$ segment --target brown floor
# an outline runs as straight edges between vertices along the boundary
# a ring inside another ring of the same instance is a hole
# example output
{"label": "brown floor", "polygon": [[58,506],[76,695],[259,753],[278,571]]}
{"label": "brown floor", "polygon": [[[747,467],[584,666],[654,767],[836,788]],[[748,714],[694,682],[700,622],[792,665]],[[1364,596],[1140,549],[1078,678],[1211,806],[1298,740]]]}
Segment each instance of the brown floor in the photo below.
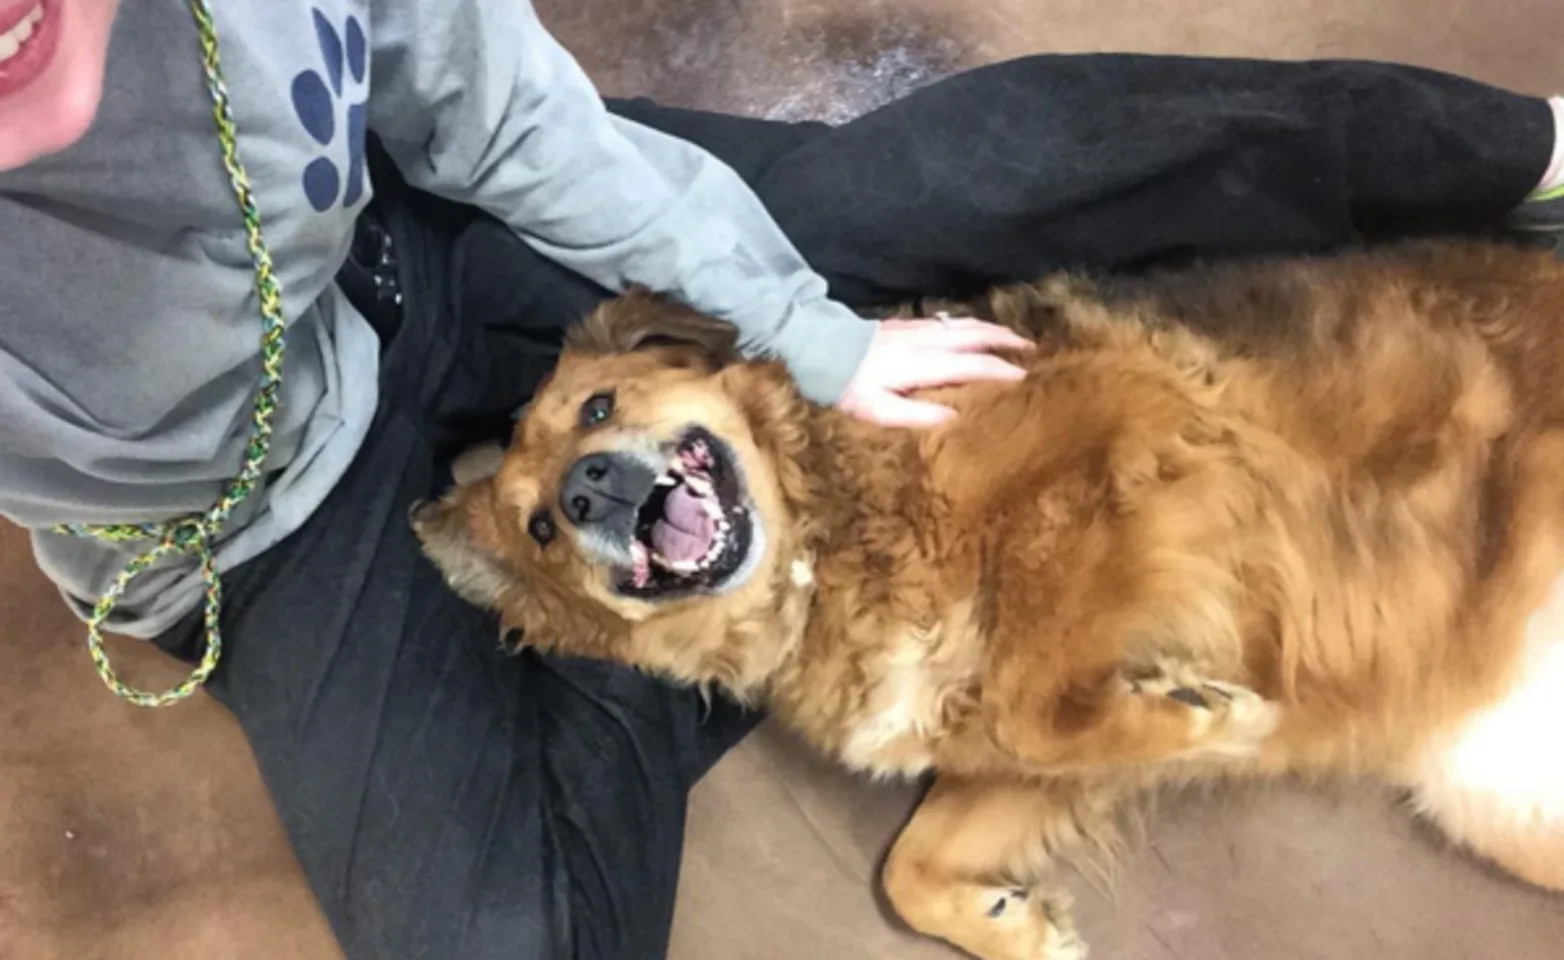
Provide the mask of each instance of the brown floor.
{"label": "brown floor", "polygon": [[[100,687],[80,649],[80,628],[63,614],[13,529],[0,527],[0,783],[0,960],[335,960],[339,955],[300,880],[236,729],[209,701],[153,713],[122,707]],[[1296,58],[1356,56],[1406,60],[1533,92],[1564,90],[1564,7],[1555,0],[1376,0],[542,0],[541,13],[609,93],[644,93],[668,102],[780,117],[847,118],[936,75],[1033,50],[1122,50]],[[1564,901],[1523,889],[1439,845],[1381,798],[1276,792],[1174,803],[1129,865],[1112,903],[1083,889],[1080,910],[1099,957],[1145,960],[1554,960],[1564,955]],[[767,730],[730,756],[696,792],[674,944],[674,960],[801,958],[943,958],[948,951],[913,941],[879,916],[870,881],[876,858],[911,801],[905,790],[869,787],[830,770],[779,732]],[[145,651],[131,649],[120,658],[145,683],[172,674]]]}

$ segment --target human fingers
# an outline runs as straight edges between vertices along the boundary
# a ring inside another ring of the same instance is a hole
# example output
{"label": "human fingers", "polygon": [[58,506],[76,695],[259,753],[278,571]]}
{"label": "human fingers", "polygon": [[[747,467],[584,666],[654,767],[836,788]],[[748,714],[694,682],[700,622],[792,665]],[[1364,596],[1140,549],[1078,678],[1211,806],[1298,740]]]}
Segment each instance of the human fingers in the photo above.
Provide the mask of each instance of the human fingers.
{"label": "human fingers", "polygon": [[851,415],[883,426],[915,428],[936,426],[949,420],[955,415],[955,411],[942,405],[925,401],[911,399],[887,390],[876,390],[865,392],[854,397],[851,402],[842,404],[843,410]]}
{"label": "human fingers", "polygon": [[1019,381],[1027,375],[1024,369],[992,354],[937,351],[926,351],[913,356],[896,372],[894,388],[904,390],[982,381]]}
{"label": "human fingers", "polygon": [[1007,327],[987,321],[964,317],[960,318],[926,318],[903,322],[902,334],[898,339],[907,347],[938,348],[967,351],[986,350],[1030,350],[1036,346],[1033,342]]}

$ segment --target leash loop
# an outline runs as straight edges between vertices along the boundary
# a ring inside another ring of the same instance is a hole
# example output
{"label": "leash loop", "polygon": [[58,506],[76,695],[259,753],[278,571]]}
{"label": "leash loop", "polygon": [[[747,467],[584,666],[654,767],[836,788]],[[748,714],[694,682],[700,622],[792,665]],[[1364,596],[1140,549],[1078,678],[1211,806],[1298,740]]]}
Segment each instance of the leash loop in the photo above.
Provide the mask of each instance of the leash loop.
{"label": "leash loop", "polygon": [[[212,546],[232,512],[255,491],[269,453],[282,379],[286,334],[281,288],[275,275],[248,175],[238,155],[237,132],[221,67],[219,40],[209,0],[190,0],[190,9],[196,23],[204,76],[212,106],[224,167],[244,222],[262,323],[260,340],[261,372],[252,410],[250,434],[238,475],[226,482],[218,500],[206,511],[163,522],[130,524],[63,524],[53,528],[54,532],[112,543],[152,541],[153,545],[133,557],[119,572],[94,606],[87,624],[87,649],[101,679],[116,695],[139,707],[163,707],[179,702],[197,691],[210,677],[220,661],[222,645],[220,626],[222,584]],[[132,582],[164,557],[192,555],[198,560],[204,593],[203,652],[195,669],[179,685],[161,692],[145,692],[121,681],[106,652],[102,636],[103,627]]]}

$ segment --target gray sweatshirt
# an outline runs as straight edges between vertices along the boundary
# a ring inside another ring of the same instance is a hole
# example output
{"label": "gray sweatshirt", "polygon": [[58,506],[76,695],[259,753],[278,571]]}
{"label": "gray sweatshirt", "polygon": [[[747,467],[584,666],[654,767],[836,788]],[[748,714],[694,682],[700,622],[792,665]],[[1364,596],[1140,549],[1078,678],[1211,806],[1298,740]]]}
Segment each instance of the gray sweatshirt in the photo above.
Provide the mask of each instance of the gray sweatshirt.
{"label": "gray sweatshirt", "polygon": [[[378,338],[332,282],[349,249],[355,217],[371,196],[362,161],[364,131],[375,131],[412,185],[492,212],[539,252],[613,289],[644,283],[736,324],[746,349],[785,360],[807,397],[827,403],[839,395],[867,349],[871,328],[835,301],[733,171],[692,145],[609,116],[586,76],[521,0],[272,0],[214,4],[242,160],[248,167],[285,298],[290,347],[268,484],[234,516],[217,551],[220,569],[251,559],[302,525],[341,477],[363,440],[377,404]],[[208,507],[240,465],[258,373],[259,316],[241,218],[223,172],[192,19],[184,0],[136,0],[123,5],[112,35],[102,108],[87,138],[67,151],[0,176],[0,514],[31,529],[38,562],[82,616],[137,547],[112,547],[47,532],[56,522],[152,522]],[[155,636],[197,605],[201,586],[191,563],[162,563],[136,581],[109,626],[134,636]]]}

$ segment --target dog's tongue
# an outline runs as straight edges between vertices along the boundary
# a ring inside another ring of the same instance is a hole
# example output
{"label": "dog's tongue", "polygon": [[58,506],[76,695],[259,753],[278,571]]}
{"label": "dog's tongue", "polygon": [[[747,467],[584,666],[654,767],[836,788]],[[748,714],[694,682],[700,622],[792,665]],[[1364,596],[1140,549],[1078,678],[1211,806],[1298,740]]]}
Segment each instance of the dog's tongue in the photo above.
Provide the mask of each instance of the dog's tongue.
{"label": "dog's tongue", "polygon": [[653,547],[664,557],[671,561],[683,563],[697,560],[704,556],[710,547],[715,530],[715,522],[703,506],[699,498],[682,483],[669,493],[663,505],[663,517],[653,524],[650,534]]}

